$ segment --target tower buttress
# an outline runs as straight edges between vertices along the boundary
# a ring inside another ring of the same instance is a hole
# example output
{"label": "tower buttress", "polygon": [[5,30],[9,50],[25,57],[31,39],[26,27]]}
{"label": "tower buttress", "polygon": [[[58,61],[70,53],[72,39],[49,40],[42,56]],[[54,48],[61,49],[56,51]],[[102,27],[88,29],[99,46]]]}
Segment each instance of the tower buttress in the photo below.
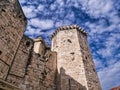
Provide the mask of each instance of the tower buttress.
{"label": "tower buttress", "polygon": [[43,56],[45,52],[45,48],[44,41],[41,37],[34,39],[34,52],[41,55],[42,56]]}
{"label": "tower buttress", "polygon": [[78,26],[76,25],[72,25],[74,26],[67,26],[58,28],[58,30],[53,34],[51,38],[52,38],[52,51],[56,51],[57,53],[57,67],[58,71],[57,78],[57,90],[101,90],[100,82],[99,81],[96,70],[95,69],[94,62],[93,62],[91,54],[88,46],[87,37],[87,33],[82,29]]}

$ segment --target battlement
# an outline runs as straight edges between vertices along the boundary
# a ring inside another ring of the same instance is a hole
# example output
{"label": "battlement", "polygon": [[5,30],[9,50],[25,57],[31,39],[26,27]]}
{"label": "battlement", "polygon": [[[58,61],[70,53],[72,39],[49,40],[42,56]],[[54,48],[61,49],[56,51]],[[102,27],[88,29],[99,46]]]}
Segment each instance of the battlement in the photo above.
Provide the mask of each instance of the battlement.
{"label": "battlement", "polygon": [[55,35],[56,37],[56,34],[60,31],[67,30],[76,29],[82,33],[86,35],[87,35],[87,33],[84,29],[77,25],[68,25],[70,26],[65,26],[59,27],[51,36],[51,40]]}

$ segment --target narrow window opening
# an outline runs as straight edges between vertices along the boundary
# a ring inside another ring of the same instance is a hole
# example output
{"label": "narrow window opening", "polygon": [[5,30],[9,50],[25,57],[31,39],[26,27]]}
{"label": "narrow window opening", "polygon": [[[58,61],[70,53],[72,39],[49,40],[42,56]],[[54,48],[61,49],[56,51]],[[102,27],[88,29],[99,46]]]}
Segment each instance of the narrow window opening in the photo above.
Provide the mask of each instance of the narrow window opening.
{"label": "narrow window opening", "polygon": [[70,39],[66,40],[70,43],[72,43],[72,41]]}
{"label": "narrow window opening", "polygon": [[22,18],[22,15],[19,15],[19,18]]}
{"label": "narrow window opening", "polygon": [[15,84],[15,81],[12,83]]}
{"label": "narrow window opening", "polygon": [[15,36],[15,34],[12,35]]}
{"label": "narrow window opening", "polygon": [[72,61],[76,60],[75,59],[74,54],[76,53],[72,52],[70,53],[72,56]]}
{"label": "narrow window opening", "polygon": [[93,68],[94,73],[95,71],[95,69]]}
{"label": "narrow window opening", "polygon": [[0,51],[0,56],[2,53],[2,51]]}
{"label": "narrow window opening", "polygon": [[30,42],[28,40],[26,43],[27,48],[28,47],[30,46]]}
{"label": "narrow window opening", "polygon": [[74,52],[69,53],[73,55],[74,55]]}
{"label": "narrow window opening", "polygon": [[3,12],[6,12],[5,9],[2,9]]}

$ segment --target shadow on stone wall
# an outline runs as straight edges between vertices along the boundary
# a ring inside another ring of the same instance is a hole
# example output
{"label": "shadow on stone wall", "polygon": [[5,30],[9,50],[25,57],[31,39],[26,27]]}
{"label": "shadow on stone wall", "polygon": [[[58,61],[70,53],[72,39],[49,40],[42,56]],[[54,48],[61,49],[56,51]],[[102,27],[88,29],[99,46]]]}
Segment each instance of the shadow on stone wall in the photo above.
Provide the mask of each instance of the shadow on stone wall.
{"label": "shadow on stone wall", "polygon": [[59,74],[57,70],[57,77],[55,78],[57,78],[56,82],[57,88],[56,86],[56,90],[87,90],[85,86],[81,85],[80,83],[75,80],[73,79],[75,78],[70,77],[72,76],[67,75],[64,68],[62,67],[60,68],[60,72]]}

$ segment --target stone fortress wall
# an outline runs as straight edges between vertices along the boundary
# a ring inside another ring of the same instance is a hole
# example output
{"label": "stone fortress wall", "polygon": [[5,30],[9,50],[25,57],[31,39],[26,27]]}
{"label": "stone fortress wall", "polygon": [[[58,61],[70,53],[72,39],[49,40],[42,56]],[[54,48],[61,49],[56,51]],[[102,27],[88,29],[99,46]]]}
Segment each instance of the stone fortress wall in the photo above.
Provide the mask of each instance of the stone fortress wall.
{"label": "stone fortress wall", "polygon": [[[7,90],[15,90],[12,88],[23,90],[45,90],[48,88],[52,90],[54,88],[55,88],[54,84],[55,80],[56,60],[56,53],[51,51],[49,47],[47,47],[42,43],[41,46],[37,46],[39,47],[44,46],[44,53],[38,52],[40,53],[35,53],[33,50],[34,45],[34,41],[23,35],[24,32],[26,27],[27,21],[27,20],[24,14],[18,1],[16,0],[1,0],[0,3],[0,89]],[[45,41],[42,41],[38,40],[38,42],[43,42]],[[40,52],[42,48],[40,48]]]}
{"label": "stone fortress wall", "polygon": [[18,1],[16,0],[0,0],[0,90],[101,90],[99,79],[98,79],[93,60],[88,46],[87,37],[87,33],[79,27],[75,25],[73,26],[60,27],[51,37],[52,41],[52,44],[51,49],[40,36],[39,38],[33,40],[24,35],[23,35],[26,28],[27,22],[27,20],[24,14]]}
{"label": "stone fortress wall", "polygon": [[1,77],[4,81],[7,78],[8,74],[8,73],[10,70],[11,66],[13,62],[14,57],[17,51],[20,44],[20,41],[22,37],[25,30],[26,24],[27,24],[27,20],[22,11],[18,2],[19,1],[9,0],[1,0],[0,3],[0,66],[1,64],[0,72],[1,70],[0,75],[0,79]]}

